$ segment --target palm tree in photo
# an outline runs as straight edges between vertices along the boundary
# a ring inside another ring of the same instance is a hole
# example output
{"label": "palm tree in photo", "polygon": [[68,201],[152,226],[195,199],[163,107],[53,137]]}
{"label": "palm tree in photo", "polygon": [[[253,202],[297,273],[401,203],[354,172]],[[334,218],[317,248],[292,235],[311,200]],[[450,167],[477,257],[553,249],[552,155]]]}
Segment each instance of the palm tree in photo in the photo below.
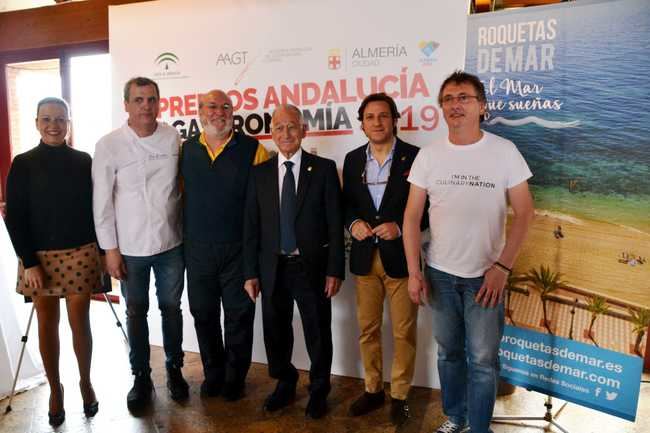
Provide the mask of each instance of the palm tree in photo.
{"label": "palm tree in photo", "polygon": [[643,308],[636,310],[630,308],[629,311],[631,316],[631,320],[633,324],[633,331],[636,335],[636,338],[634,347],[634,351],[638,356],[644,357],[640,350],[641,343],[646,331],[650,325],[650,309],[645,309]]}
{"label": "palm tree in photo", "polygon": [[570,340],[574,340],[573,335],[574,324],[575,318],[575,313],[576,307],[578,303],[578,299],[576,298],[573,303],[570,311],[571,317],[569,335],[568,339],[569,338]]}
{"label": "palm tree in photo", "polygon": [[539,292],[542,303],[543,311],[543,319],[544,325],[550,335],[554,335],[550,327],[548,319],[547,302],[550,294],[558,289],[566,287],[565,282],[561,280],[562,276],[561,273],[551,271],[549,266],[540,265],[540,269],[531,268],[524,276],[524,280]]}
{"label": "palm tree in photo", "polygon": [[514,320],[512,312],[511,303],[511,296],[513,291],[521,292],[523,290],[516,285],[524,281],[525,281],[525,277],[521,275],[517,276],[510,274],[507,279],[504,289],[506,292],[506,303],[505,308],[507,317],[510,321],[513,326],[517,326]]}
{"label": "palm tree in photo", "polygon": [[599,347],[594,337],[593,332],[593,328],[596,320],[599,315],[605,313],[609,310],[609,306],[605,298],[596,295],[590,298],[587,304],[587,309],[591,314],[591,319],[590,324],[588,330],[588,336],[597,347]]}

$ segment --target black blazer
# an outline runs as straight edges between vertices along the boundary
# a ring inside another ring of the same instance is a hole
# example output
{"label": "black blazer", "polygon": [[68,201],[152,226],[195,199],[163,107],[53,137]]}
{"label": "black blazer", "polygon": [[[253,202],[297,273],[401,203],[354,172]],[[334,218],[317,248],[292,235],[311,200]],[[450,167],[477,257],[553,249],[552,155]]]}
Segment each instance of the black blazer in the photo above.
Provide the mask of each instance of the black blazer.
{"label": "black blazer", "polygon": [[[324,289],[325,276],[333,276],[344,280],[345,268],[342,204],[341,190],[335,163],[331,160],[307,153],[303,149],[297,191],[297,211],[295,225],[297,245],[306,267],[312,287],[320,290]],[[271,294],[274,288],[280,247],[280,212],[278,178],[278,161],[277,156],[255,167],[249,180],[244,221],[244,274],[246,279],[260,278],[262,292],[267,295]]]}
{"label": "black blazer", "polygon": [[[410,185],[407,179],[413,162],[420,149],[397,138],[389,177],[379,210],[376,210],[367,186],[363,182],[362,176],[366,167],[368,143],[348,153],[345,159],[343,171],[343,187],[345,214],[345,225],[348,230],[351,223],[358,219],[364,220],[372,227],[388,222],[396,222],[401,231]],[[383,266],[389,276],[395,278],[402,278],[408,276],[407,265],[404,250],[402,236],[394,240],[388,241],[379,239],[378,247]],[[358,241],[352,237],[352,244],[350,256],[350,271],[357,275],[366,275],[370,272],[373,252],[375,246],[371,237],[363,241]]]}

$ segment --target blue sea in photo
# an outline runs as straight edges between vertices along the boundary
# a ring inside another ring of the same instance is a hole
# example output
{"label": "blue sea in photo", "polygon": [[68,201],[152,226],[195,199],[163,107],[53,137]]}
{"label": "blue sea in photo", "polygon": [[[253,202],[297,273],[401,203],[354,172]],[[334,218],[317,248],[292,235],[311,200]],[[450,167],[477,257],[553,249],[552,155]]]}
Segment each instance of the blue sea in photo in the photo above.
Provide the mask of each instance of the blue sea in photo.
{"label": "blue sea in photo", "polygon": [[510,126],[500,123],[483,127],[516,143],[534,173],[531,183],[537,207],[585,218],[629,226],[650,233],[650,0],[612,0],[575,2],[538,8],[472,16],[469,21],[466,71],[477,72],[478,63],[478,28],[503,24],[556,20],[556,37],[549,41],[535,41],[522,44],[525,52],[530,49],[540,50],[543,43],[554,45],[553,69],[549,71],[488,72],[478,73],[486,85],[510,80],[536,84],[544,88],[539,94],[522,98],[500,90],[487,97],[506,101],[531,100],[536,96],[544,100],[561,101],[561,109],[490,111],[490,118],[522,119],[533,116],[546,121],[577,125],[573,127],[553,129],[530,123],[520,126]]}

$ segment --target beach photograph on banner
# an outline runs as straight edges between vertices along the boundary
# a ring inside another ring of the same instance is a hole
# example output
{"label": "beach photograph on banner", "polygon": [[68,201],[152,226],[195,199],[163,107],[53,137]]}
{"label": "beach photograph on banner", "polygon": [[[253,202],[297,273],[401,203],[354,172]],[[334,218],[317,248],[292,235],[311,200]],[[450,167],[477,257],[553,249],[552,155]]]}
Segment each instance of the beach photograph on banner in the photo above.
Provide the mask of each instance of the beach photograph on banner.
{"label": "beach photograph on banner", "polygon": [[630,420],[635,420],[642,368],[650,368],[650,348],[647,342],[650,323],[650,157],[650,107],[647,78],[650,74],[650,57],[647,52],[650,4],[647,0],[593,0],[471,16],[468,25],[466,71],[477,74],[486,87],[488,115],[481,128],[514,141],[534,173],[530,183],[537,214],[508,284],[505,297],[507,325],[501,347],[502,377],[513,383]]}

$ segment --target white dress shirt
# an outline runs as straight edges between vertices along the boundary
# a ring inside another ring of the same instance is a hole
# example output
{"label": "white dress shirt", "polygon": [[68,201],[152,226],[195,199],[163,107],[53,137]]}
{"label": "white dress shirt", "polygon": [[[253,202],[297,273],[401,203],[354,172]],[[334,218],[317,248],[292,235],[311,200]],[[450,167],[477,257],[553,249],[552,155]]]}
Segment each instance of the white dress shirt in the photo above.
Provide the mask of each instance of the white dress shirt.
{"label": "white dress shirt", "polygon": [[102,249],[119,248],[121,254],[135,256],[150,256],[170,250],[182,243],[181,197],[178,179],[178,171],[180,148],[180,137],[176,129],[163,122],[158,122],[155,132],[148,137],[140,137],[126,124],[103,137],[97,143],[92,167],[93,189],[93,206],[95,226],[98,242]]}
{"label": "white dress shirt", "polygon": [[[281,209],[281,202],[283,181],[286,174],[286,167],[283,162],[290,161],[294,163],[292,167],[292,172],[294,176],[296,192],[297,193],[299,178],[301,160],[302,150],[300,147],[297,152],[288,159],[280,152],[278,154],[278,173],[279,195],[280,201],[279,206]],[[298,255],[301,253],[297,247],[295,250],[288,254],[294,255]],[[282,251],[283,254],[287,254],[289,252]]]}

